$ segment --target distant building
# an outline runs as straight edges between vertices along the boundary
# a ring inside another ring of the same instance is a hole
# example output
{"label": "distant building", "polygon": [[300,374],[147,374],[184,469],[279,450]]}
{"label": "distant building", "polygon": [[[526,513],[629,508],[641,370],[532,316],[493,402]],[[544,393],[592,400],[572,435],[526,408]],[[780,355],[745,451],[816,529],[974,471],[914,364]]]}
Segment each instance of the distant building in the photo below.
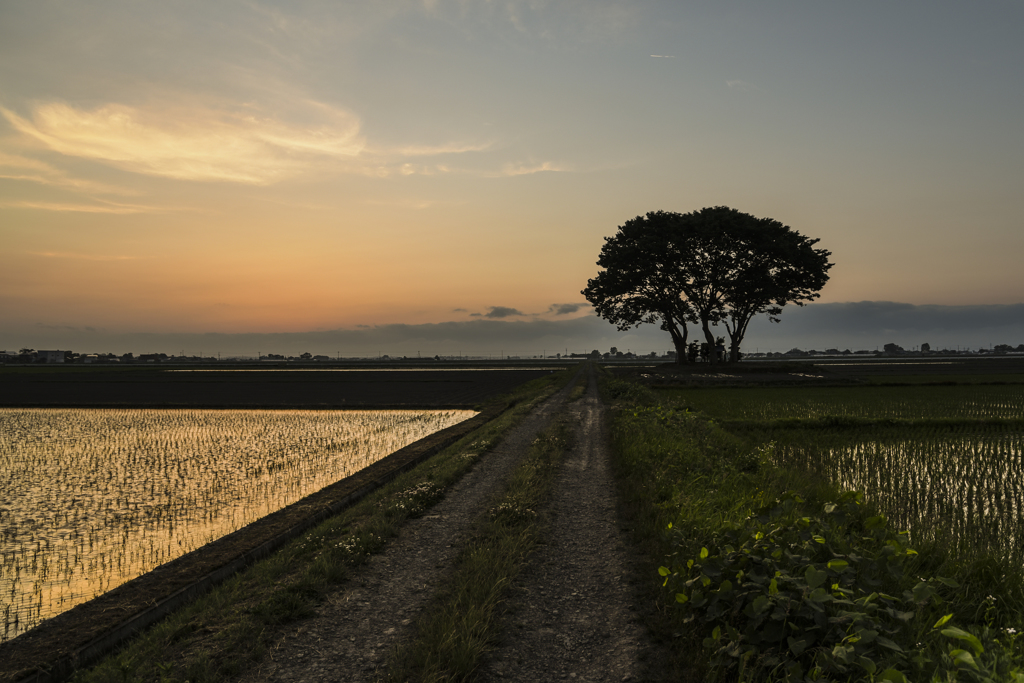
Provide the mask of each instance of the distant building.
{"label": "distant building", "polygon": [[56,350],[40,350],[36,352],[37,362],[50,363],[63,363],[65,359],[64,351]]}

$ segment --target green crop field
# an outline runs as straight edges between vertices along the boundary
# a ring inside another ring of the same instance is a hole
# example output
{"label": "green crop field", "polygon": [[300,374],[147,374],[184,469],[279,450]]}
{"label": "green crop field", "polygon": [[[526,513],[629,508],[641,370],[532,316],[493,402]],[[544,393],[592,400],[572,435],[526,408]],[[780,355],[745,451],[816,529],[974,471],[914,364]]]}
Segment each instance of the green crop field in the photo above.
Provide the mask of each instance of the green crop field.
{"label": "green crop field", "polygon": [[703,389],[668,389],[660,391],[676,402],[721,420],[768,420],[796,418],[848,417],[874,419],[1024,419],[1024,384],[990,385],[967,384],[959,385],[865,386],[835,387],[770,387]]}
{"label": "green crop field", "polygon": [[723,425],[774,445],[770,451],[775,464],[822,475],[844,488],[862,491],[900,528],[909,530],[915,543],[938,542],[966,555],[993,554],[1024,565],[1024,385],[951,384],[939,385],[908,384],[904,386],[791,387],[668,389],[658,392],[675,403],[721,421]]}

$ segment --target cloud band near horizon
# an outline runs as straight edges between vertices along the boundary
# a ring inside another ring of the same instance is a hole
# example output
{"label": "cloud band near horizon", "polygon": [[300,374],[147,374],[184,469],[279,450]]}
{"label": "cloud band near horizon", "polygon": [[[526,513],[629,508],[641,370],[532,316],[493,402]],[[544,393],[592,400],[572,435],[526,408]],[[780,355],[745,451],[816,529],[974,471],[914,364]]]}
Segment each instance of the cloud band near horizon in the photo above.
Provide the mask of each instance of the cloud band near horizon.
{"label": "cloud band near horizon", "polygon": [[[70,349],[85,353],[169,353],[254,356],[258,353],[299,354],[305,352],[345,357],[460,355],[489,356],[506,355],[533,356],[540,353],[606,351],[612,346],[641,353],[671,350],[670,337],[655,325],[643,325],[623,333],[595,315],[555,320],[536,319],[522,320],[486,319],[420,324],[389,324],[352,329],[275,333],[181,333],[129,332],[36,323],[7,328],[0,341],[9,351],[23,347]],[[917,305],[880,300],[787,307],[779,324],[772,324],[762,317],[754,320],[743,345],[745,351],[785,351],[791,348],[872,350],[892,341],[909,349],[927,341],[934,349],[964,347],[976,348],[1003,343],[1015,345],[1024,343],[1024,304],[977,306]],[[696,339],[700,331],[691,328],[690,339]]]}

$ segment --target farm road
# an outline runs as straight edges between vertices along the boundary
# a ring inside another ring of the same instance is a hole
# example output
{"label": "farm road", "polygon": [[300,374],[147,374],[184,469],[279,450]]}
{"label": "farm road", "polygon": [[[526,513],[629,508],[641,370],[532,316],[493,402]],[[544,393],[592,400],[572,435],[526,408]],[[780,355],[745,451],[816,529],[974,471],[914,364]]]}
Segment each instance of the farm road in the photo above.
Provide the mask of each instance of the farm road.
{"label": "farm road", "polygon": [[[603,428],[603,408],[598,397],[593,369],[589,369],[589,386],[585,399],[568,406],[576,431],[576,446],[566,459],[549,509],[553,520],[548,544],[535,554],[509,596],[502,641],[478,672],[478,680],[536,680],[609,681],[640,680],[637,660],[650,646],[633,610],[635,600],[625,580],[630,557],[616,520],[613,483],[608,470],[608,450]],[[281,629],[263,664],[238,678],[243,683],[298,681],[373,681],[382,676],[385,656],[400,640],[413,637],[416,617],[450,574],[461,544],[467,540],[473,522],[543,430],[565,404],[571,384],[538,407],[444,497],[424,518],[409,522],[383,553],[372,558],[318,608],[314,617]]]}
{"label": "farm road", "polygon": [[500,643],[480,669],[478,681],[543,681],[606,682],[659,680],[658,674],[652,674],[652,665],[664,656],[649,639],[634,606],[639,603],[628,580],[636,554],[629,550],[616,513],[614,481],[610,471],[610,452],[604,418],[604,407],[599,398],[594,370],[589,366],[588,389],[584,398],[568,407],[575,434],[573,450],[567,455],[547,511],[552,523],[547,544],[534,553],[526,570],[520,575],[507,598],[508,613]]}

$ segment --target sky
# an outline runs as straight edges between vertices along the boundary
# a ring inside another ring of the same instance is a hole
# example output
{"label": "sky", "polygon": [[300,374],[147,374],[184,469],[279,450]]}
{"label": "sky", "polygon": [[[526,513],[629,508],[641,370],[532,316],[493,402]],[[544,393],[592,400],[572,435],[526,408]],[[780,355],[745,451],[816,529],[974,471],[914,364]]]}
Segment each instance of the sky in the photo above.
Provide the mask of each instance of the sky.
{"label": "sky", "polygon": [[655,210],[686,212],[720,204],[780,221],[832,252],[831,278],[817,303],[751,327],[745,346],[754,348],[1024,343],[1024,220],[1019,198],[1024,181],[1024,40],[1024,5],[1018,2],[609,2],[597,0],[327,2],[10,0],[0,4],[0,348],[69,348],[86,352],[408,354],[530,352],[552,347],[668,349],[670,340],[656,328],[621,333],[595,316],[581,295],[606,237],[631,218]]}

